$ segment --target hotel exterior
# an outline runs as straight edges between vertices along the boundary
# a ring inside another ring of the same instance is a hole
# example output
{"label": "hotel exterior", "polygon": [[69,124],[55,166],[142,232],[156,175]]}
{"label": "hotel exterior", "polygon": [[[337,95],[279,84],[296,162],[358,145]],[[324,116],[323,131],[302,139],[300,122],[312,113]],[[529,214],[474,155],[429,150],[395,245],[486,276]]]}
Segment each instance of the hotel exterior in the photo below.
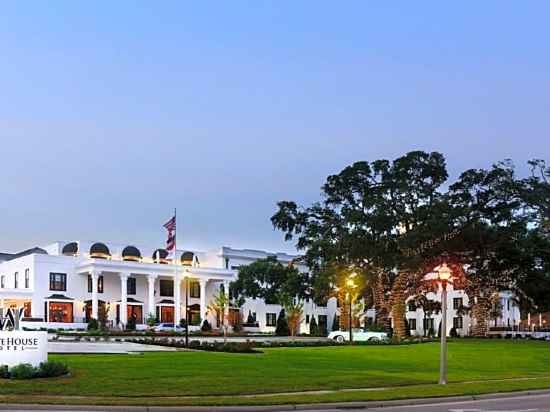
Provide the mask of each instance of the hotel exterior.
{"label": "hotel exterior", "polygon": [[[285,265],[293,262],[297,256],[281,253],[269,253],[263,251],[225,247],[209,252],[178,250],[174,261],[168,257],[165,250],[131,245],[83,241],[58,241],[44,247],[30,249],[17,254],[0,253],[0,308],[24,307],[24,328],[84,329],[90,319],[105,319],[110,328],[124,328],[130,318],[135,320],[137,329],[144,329],[149,315],[164,323],[178,323],[185,315],[185,304],[189,306],[190,329],[197,329],[206,318],[212,326],[217,327],[216,315],[208,311],[208,306],[221,287],[228,291],[229,284],[238,277],[238,267],[272,256]],[[281,309],[280,305],[266,303],[260,299],[246,299],[241,308],[232,308],[232,312],[240,312],[246,332],[275,332],[277,317]],[[339,310],[336,299],[331,297],[325,306],[316,305],[311,298],[305,301],[300,333],[309,333],[309,326],[313,316],[322,330],[331,331]],[[460,308],[469,304],[467,294],[451,287],[448,294],[448,333],[453,326],[459,335],[468,335],[470,328],[470,316],[460,313]],[[422,335],[430,329],[436,330],[442,317],[440,313],[424,317],[422,310],[411,304],[407,305],[406,317],[411,335]],[[502,315],[494,320],[491,326],[514,327],[520,323],[520,313],[511,293],[501,292]],[[374,310],[367,310],[360,318],[366,325],[374,316]],[[440,300],[440,293],[428,293],[427,299]],[[299,270],[306,271],[305,267],[298,265]]]}

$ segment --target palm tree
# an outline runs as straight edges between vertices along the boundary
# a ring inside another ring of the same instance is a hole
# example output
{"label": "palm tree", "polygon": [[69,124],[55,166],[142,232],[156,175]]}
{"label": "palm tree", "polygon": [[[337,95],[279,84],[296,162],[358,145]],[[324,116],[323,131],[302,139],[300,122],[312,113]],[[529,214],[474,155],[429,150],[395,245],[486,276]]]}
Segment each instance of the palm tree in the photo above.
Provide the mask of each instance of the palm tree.
{"label": "palm tree", "polygon": [[299,326],[303,318],[303,302],[296,300],[288,295],[281,292],[278,297],[279,302],[283,307],[286,313],[286,317],[289,330],[292,338],[295,336],[299,328]]}
{"label": "palm tree", "polygon": [[215,294],[210,304],[208,305],[207,310],[215,314],[220,323],[220,326],[223,331],[224,343],[226,343],[227,339],[228,327],[227,320],[225,314],[226,308],[228,308],[230,302],[229,297],[223,289],[220,289],[216,295]]}

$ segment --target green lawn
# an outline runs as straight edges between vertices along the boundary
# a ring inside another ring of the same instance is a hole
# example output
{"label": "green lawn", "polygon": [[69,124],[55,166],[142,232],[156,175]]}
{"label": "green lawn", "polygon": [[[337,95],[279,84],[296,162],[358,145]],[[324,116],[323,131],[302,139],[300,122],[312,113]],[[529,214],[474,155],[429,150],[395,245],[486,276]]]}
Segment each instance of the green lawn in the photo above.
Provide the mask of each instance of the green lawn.
{"label": "green lawn", "polygon": [[[409,392],[412,396],[469,393],[530,388],[550,387],[550,344],[543,342],[524,342],[488,340],[463,340],[449,343],[449,381],[453,383],[530,377],[549,378],[505,383],[500,382],[451,385],[445,390],[436,386],[423,386],[437,382],[439,345],[434,343],[405,346],[373,346],[266,349],[264,354],[237,354],[202,352],[148,353],[141,355],[51,355],[49,359],[66,362],[73,373],[72,377],[29,381],[1,381],[0,395],[4,401],[35,399],[39,401],[46,396],[58,395],[92,398],[78,398],[85,403],[140,403],[139,397],[158,397],[148,403],[168,404],[165,397],[233,395],[355,388],[365,388],[423,384],[406,389],[369,392],[351,392],[337,394],[277,396],[270,398],[241,398],[240,403],[291,402],[304,398],[312,401],[374,398],[398,398]],[[223,400],[213,398],[191,398],[184,402],[180,399],[172,399],[172,403],[218,403]],[[56,402],[79,402],[77,398],[70,400],[48,398]],[[224,403],[239,402],[239,397],[233,397]]]}

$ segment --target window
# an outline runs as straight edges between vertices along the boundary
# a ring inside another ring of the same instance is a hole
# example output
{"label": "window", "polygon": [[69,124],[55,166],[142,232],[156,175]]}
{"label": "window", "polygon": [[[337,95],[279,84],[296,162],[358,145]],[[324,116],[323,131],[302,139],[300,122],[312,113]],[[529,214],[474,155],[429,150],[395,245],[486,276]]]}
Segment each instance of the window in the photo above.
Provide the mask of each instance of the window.
{"label": "window", "polygon": [[67,287],[67,275],[64,273],[50,273],[50,290],[55,291],[66,291]]}
{"label": "window", "polygon": [[276,313],[266,313],[266,326],[276,326]]}
{"label": "window", "polygon": [[193,298],[200,298],[200,283],[196,281],[192,281],[190,284],[190,297]]}
{"label": "window", "polygon": [[408,311],[413,312],[415,312],[417,309],[416,305],[414,301],[410,301],[412,302],[409,302],[408,307]]}
{"label": "window", "polygon": [[306,324],[309,324],[310,322],[310,316],[308,313],[306,316]]}
{"label": "window", "polygon": [[171,280],[161,279],[159,282],[160,292],[160,296],[174,296],[174,282]]}
{"label": "window", "polygon": [[17,289],[18,287],[18,272],[15,272],[14,275],[14,288]]}
{"label": "window", "polygon": [[463,317],[454,317],[453,320],[453,327],[456,329],[462,329],[463,327]]}
{"label": "window", "polygon": [[229,269],[229,262],[230,262],[229,258],[225,258],[225,269]]}
{"label": "window", "polygon": [[24,281],[25,283],[25,287],[27,290],[30,286],[30,271],[31,270],[27,269],[25,271],[25,277]]}
{"label": "window", "polygon": [[[102,275],[101,274],[98,278],[97,283],[97,292],[99,293],[103,293],[104,291],[104,279]],[[92,293],[92,279],[91,275],[88,275],[88,293]]]}
{"label": "window", "polygon": [[409,330],[416,330],[417,326],[416,323],[416,319],[410,319],[408,320],[409,326]]}
{"label": "window", "polygon": [[136,278],[130,277],[127,280],[127,295],[135,295],[136,293]]}
{"label": "window", "polygon": [[3,274],[0,278],[0,288],[5,288],[5,277]]}
{"label": "window", "polygon": [[454,298],[453,301],[453,309],[456,310],[460,309],[463,305],[463,298]]}

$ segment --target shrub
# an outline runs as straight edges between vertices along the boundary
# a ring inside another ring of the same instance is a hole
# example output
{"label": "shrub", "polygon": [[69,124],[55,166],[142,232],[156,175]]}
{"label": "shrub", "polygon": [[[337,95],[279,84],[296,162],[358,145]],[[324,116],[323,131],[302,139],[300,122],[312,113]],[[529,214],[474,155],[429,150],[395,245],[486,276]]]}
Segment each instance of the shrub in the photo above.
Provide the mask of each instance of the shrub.
{"label": "shrub", "polygon": [[126,330],[131,331],[137,330],[136,329],[136,318],[134,318],[133,316],[129,318],[126,325]]}
{"label": "shrub", "polygon": [[7,365],[3,365],[1,366],[0,367],[0,378],[4,379],[8,379],[10,376],[9,372],[8,367]]}
{"label": "shrub", "polygon": [[212,331],[212,328],[207,319],[205,319],[202,324],[201,329],[202,332],[208,332]]}
{"label": "shrub", "polygon": [[87,330],[90,331],[95,331],[99,330],[99,323],[97,319],[91,318],[88,322],[87,326]]}
{"label": "shrub", "polygon": [[185,328],[187,327],[187,323],[185,318],[181,318],[183,319],[180,319],[179,325],[181,328]]}
{"label": "shrub", "polygon": [[60,362],[44,362],[39,365],[37,376],[42,378],[51,377],[56,377],[66,375],[69,373],[68,367],[64,364]]}
{"label": "shrub", "polygon": [[246,324],[249,325],[254,325],[256,322],[252,314],[251,310],[249,310],[249,315],[248,313]]}
{"label": "shrub", "polygon": [[37,376],[37,372],[36,368],[29,364],[20,364],[13,367],[9,370],[10,376],[13,379],[31,379]]}
{"label": "shrub", "polygon": [[319,334],[319,330],[318,325],[316,319],[314,315],[312,315],[310,322],[310,335],[314,336],[318,336]]}
{"label": "shrub", "polygon": [[156,318],[153,314],[149,314],[146,319],[146,324],[150,327],[154,327],[157,322]]}
{"label": "shrub", "polygon": [[458,337],[458,333],[455,327],[452,327],[450,331],[450,337],[456,338]]}
{"label": "shrub", "polygon": [[290,332],[284,309],[281,309],[278,319],[277,318],[276,329],[275,334],[278,336],[289,336]]}

